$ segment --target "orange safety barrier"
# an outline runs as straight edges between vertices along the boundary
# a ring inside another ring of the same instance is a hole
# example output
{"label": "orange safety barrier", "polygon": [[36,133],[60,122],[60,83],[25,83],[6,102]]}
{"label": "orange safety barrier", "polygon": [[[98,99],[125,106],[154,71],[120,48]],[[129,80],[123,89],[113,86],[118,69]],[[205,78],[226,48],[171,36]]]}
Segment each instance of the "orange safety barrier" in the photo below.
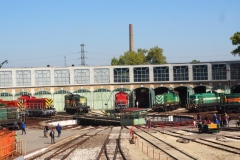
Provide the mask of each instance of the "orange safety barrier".
{"label": "orange safety barrier", "polygon": [[5,129],[0,130],[0,159],[5,158],[3,157],[8,157],[14,153],[12,152],[16,150],[16,148],[15,131],[10,131],[4,128]]}
{"label": "orange safety barrier", "polygon": [[[135,142],[135,146],[140,149],[141,149],[141,151],[144,155],[145,153],[148,158],[149,156],[149,159],[158,160],[162,160],[160,159],[161,157],[160,157],[161,153],[159,151],[155,151],[154,147],[152,146],[148,146],[150,145],[146,142],[145,142],[140,138],[137,137],[139,136],[135,136],[134,140]],[[163,159],[168,159],[168,156],[164,156],[166,157],[162,157]]]}

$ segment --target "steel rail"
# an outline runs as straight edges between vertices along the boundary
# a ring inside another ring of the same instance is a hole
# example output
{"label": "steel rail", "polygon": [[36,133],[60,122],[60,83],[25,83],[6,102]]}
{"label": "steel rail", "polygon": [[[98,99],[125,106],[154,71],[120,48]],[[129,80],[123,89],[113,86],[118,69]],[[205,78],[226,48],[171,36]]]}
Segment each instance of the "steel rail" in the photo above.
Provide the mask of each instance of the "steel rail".
{"label": "steel rail", "polygon": [[[28,160],[34,160],[48,153],[57,149],[58,147],[59,149],[58,150],[53,153],[53,154],[59,151],[59,150],[63,150],[61,149],[65,147],[63,146],[65,146],[72,143],[72,142],[76,141],[76,139],[72,139],[66,143],[63,143],[54,148],[48,149],[45,151],[35,156],[29,158]],[[85,136],[89,133],[96,129],[96,128],[95,128],[91,130],[86,133],[83,134],[77,137],[77,139],[81,138]],[[100,127],[96,127],[98,128]]]}
{"label": "steel rail", "polygon": [[[239,154],[240,154],[240,152],[238,152],[226,149],[216,146],[214,146],[217,145],[221,145],[232,149],[240,150],[240,148],[230,146],[226,145],[216,142],[211,142],[210,140],[210,142],[216,145],[212,145],[204,143],[196,140],[194,140],[190,138],[182,137],[184,136],[175,135],[164,132],[164,134],[175,137],[187,139],[187,140],[198,143],[204,145],[209,146],[209,147],[225,151],[230,153]],[[206,141],[207,141],[209,140],[207,140],[200,138],[199,139],[199,140]],[[155,131],[162,133],[163,133],[163,132],[156,130]],[[178,134],[180,133],[176,133],[174,134]],[[180,135],[182,135],[181,133]]]}
{"label": "steel rail", "polygon": [[[178,151],[179,152],[192,159],[196,160],[198,159],[194,157],[189,154],[188,154],[172,145],[164,141],[163,141],[160,139],[147,132],[140,128],[139,128],[140,130],[155,138],[165,144]],[[152,142],[143,137],[139,134],[135,132],[134,133],[149,143],[158,149],[162,151],[166,154],[170,156],[170,157],[174,159],[179,159],[175,157],[169,153],[162,149],[158,146]]]}
{"label": "steel rail", "polygon": [[[127,159],[124,154],[121,147],[121,137],[122,129],[123,129],[122,127],[118,138],[116,141],[117,141],[117,146],[121,155],[123,159],[123,160],[127,160]],[[116,157],[114,157],[115,159],[113,160],[116,160]]]}
{"label": "steel rail", "polygon": [[[101,148],[101,149],[97,158],[97,160],[101,160],[100,159],[103,153],[104,150],[105,154],[106,156],[106,148],[105,150],[106,146],[107,142],[108,144],[110,134],[113,128],[112,126],[104,142],[102,147]],[[108,158],[107,156],[106,158]]]}

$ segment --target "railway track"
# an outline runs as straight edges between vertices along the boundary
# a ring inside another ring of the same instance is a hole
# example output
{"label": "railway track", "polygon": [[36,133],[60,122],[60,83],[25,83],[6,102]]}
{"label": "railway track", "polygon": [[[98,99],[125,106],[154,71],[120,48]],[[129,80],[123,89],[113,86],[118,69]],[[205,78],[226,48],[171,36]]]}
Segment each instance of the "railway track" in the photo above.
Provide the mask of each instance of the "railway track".
{"label": "railway track", "polygon": [[163,138],[157,137],[148,132],[144,130],[139,127],[136,128],[142,131],[139,133],[140,132],[136,133],[135,131],[135,134],[145,141],[153,146],[159,150],[165,153],[171,159],[178,160],[176,159],[193,160],[197,160],[198,158],[193,156],[174,146],[169,143]]}
{"label": "railway track", "polygon": [[[197,143],[203,145],[207,146],[213,149],[221,150],[228,153],[239,155],[240,153],[240,148],[238,147],[236,147],[224,144],[225,143],[216,142],[212,140],[208,140],[207,138],[196,138],[196,136],[192,136],[192,138],[187,138],[189,137],[181,133],[170,130],[164,132],[157,130],[153,129],[156,131],[160,133],[169,135],[170,136],[176,137],[181,139],[185,139],[189,141]],[[233,139],[235,139],[233,138],[238,139],[235,137],[229,136],[225,136]]]}
{"label": "railway track", "polygon": [[91,129],[85,133],[81,135],[75,135],[58,143],[54,144],[51,145],[42,152],[26,159],[28,160],[45,159],[43,160],[58,159],[58,160],[69,159],[67,158],[76,151],[79,147],[85,143],[87,143],[88,140],[96,138],[97,140],[98,133],[104,130],[109,129],[107,128],[103,129],[99,129],[99,127]]}
{"label": "railway track", "polygon": [[120,127],[112,127],[106,138],[104,143],[102,147],[98,157],[97,160],[104,160],[102,159],[111,160],[117,160],[115,159],[121,160],[125,160],[127,159],[125,155],[124,154],[123,150],[121,148],[121,132],[122,128]]}

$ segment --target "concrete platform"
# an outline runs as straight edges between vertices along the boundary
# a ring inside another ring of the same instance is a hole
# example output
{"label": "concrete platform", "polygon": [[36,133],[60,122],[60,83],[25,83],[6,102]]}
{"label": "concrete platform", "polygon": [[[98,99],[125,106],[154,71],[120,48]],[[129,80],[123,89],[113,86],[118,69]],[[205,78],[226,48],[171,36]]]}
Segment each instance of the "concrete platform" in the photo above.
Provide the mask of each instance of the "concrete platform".
{"label": "concrete platform", "polygon": [[[46,138],[44,138],[44,135],[43,130],[34,129],[26,129],[26,133],[28,134],[21,134],[22,132],[21,130],[17,131],[18,136],[18,140],[22,140],[26,142],[26,146],[22,148],[25,152],[25,155],[27,155],[31,153],[36,151],[36,152],[42,149],[44,150],[44,148],[49,146],[50,144],[51,146],[51,139],[50,137]],[[76,129],[68,129],[66,130],[62,130],[61,136],[59,137],[55,136],[55,141],[56,143],[59,141],[77,134],[82,134],[88,131],[87,130],[87,129],[78,130]],[[56,129],[55,131],[55,135],[57,135]]]}

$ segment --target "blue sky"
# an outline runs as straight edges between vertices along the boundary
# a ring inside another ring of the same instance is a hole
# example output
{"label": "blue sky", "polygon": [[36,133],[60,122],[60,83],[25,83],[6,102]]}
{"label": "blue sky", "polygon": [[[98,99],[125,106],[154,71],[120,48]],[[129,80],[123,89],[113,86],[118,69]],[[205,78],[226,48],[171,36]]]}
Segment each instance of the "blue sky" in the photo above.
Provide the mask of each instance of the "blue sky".
{"label": "blue sky", "polygon": [[45,67],[46,65],[57,66],[71,66],[73,63],[76,67],[81,64],[81,49],[80,44],[85,44],[85,62],[87,66],[110,65],[113,57],[119,58],[120,55],[129,50],[129,24],[133,24],[134,44],[134,49],[136,52],[138,48],[147,49],[157,46],[163,49],[168,63],[190,62],[194,59],[204,62],[211,61],[240,60],[239,56],[234,57],[230,52],[237,47],[232,45],[230,38],[235,32],[240,31],[239,8],[240,4],[240,0],[212,0],[210,1],[190,0],[96,0],[14,0],[10,1],[6,0],[0,0],[0,63],[7,59],[9,64],[4,64],[2,68],[17,67]]}

